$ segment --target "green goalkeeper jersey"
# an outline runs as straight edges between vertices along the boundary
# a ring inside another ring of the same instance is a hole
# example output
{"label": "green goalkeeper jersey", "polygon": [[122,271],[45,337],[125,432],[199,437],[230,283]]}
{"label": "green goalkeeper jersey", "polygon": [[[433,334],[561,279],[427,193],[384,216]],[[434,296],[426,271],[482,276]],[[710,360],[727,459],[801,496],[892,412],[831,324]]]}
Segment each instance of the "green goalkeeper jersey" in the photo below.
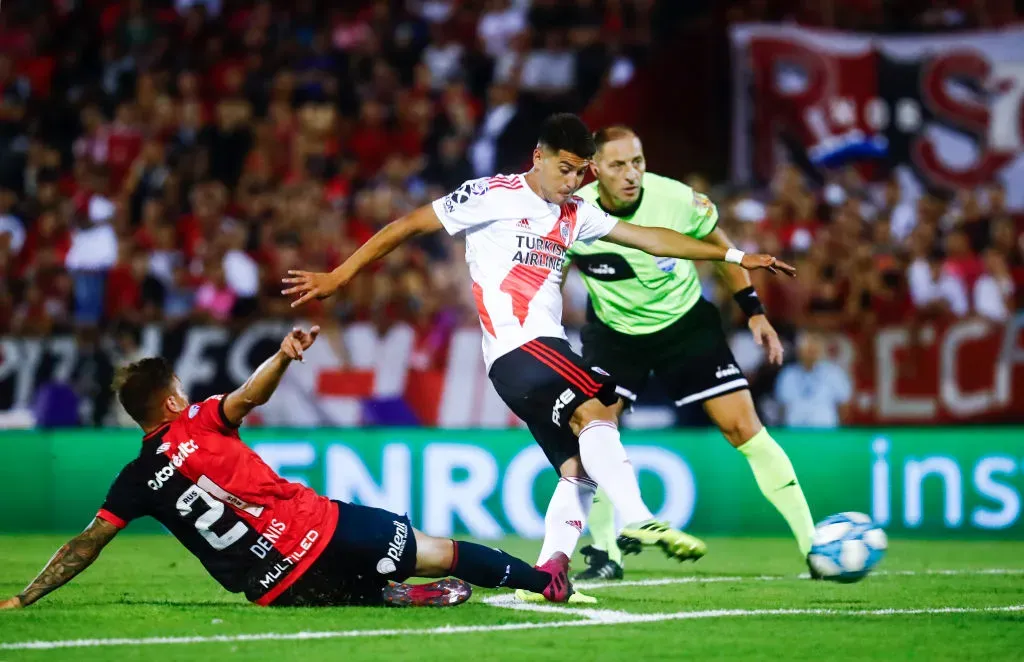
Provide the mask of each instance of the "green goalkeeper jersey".
{"label": "green goalkeeper jersey", "polygon": [[[701,297],[701,284],[695,265],[689,260],[655,257],[638,250],[599,240],[587,245],[578,241],[571,246],[569,254],[579,269],[589,293],[596,315],[602,322],[618,332],[632,335],[653,333],[670,325],[691,309]],[[611,214],[623,221],[643,226],[669,228],[698,239],[705,238],[715,227],[718,220],[717,208],[708,198],[679,181],[646,172],[639,201],[627,209]],[[599,207],[597,181],[581,188],[577,195]]]}

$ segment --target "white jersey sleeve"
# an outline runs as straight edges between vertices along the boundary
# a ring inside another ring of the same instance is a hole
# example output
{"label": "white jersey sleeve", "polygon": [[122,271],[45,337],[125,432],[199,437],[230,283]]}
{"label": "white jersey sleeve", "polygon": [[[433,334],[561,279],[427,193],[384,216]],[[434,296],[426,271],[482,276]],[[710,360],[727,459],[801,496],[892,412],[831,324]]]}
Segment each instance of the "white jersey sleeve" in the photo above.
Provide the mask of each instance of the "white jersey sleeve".
{"label": "white jersey sleeve", "polygon": [[451,193],[443,197],[433,201],[432,206],[441,223],[447,232],[452,235],[475,226],[495,220],[491,202],[485,195],[489,191],[488,178],[483,178],[466,181]]}
{"label": "white jersey sleeve", "polygon": [[608,235],[619,221],[602,210],[591,204],[580,199],[578,205],[578,217],[579,229],[577,240],[589,244]]}

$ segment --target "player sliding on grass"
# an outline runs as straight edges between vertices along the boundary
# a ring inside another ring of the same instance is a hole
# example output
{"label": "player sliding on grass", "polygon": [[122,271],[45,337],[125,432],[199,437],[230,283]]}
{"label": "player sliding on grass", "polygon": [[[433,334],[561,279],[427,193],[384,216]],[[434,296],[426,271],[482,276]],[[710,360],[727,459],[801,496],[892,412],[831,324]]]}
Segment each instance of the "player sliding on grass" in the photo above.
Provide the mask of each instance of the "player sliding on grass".
{"label": "player sliding on grass", "polygon": [[441,230],[465,234],[466,254],[483,334],[483,353],[493,387],[512,411],[524,421],[560,476],[545,517],[545,537],[538,563],[573,554],[599,484],[627,524],[621,534],[641,545],[661,545],[677,558],[689,558],[702,553],[703,543],[655,519],[642,500],[637,480],[620,440],[616,422],[620,403],[614,383],[605,372],[584,361],[570,349],[561,324],[561,279],[567,251],[575,242],[590,243],[600,238],[653,255],[690,259],[727,260],[748,269],[761,268],[793,274],[793,269],[769,255],[745,255],[740,251],[697,240],[670,229],[642,227],[616,220],[575,196],[596,149],[591,133],[577,116],[560,113],[545,120],[529,173],[469,180],[452,193],[385,226],[332,273],[290,272],[285,293],[299,295],[293,306],[335,293],[360,271],[412,237]]}
{"label": "player sliding on grass", "polygon": [[[430,537],[414,529],[406,515],[327,499],[305,486],[282,479],[239,439],[238,426],[253,408],[267,402],[292,360],[299,360],[316,339],[318,326],[307,332],[296,329],[285,338],[279,351],[260,366],[237,391],[190,405],[168,363],[160,358],[143,359],[121,370],[115,382],[120,401],[145,433],[138,458],[128,463],[115,480],[101,509],[86,530],[61,547],[34,581],[21,594],[0,602],[0,608],[26,607],[71,580],[94,561],[115,535],[133,519],[148,515],[157,519],[191,552],[227,591],[241,592],[255,604],[278,606],[326,606],[341,605],[446,606],[463,603],[471,596],[469,582],[480,586],[530,589],[557,603],[567,600],[572,590],[567,578],[568,558],[559,554],[537,569],[502,551],[476,544]],[[398,583],[413,575],[423,577],[459,577],[416,586]]]}
{"label": "player sliding on grass", "polygon": [[[815,525],[789,459],[758,419],[746,380],[738,368],[724,334],[718,309],[701,297],[701,284],[693,262],[685,260],[656,260],[644,253],[603,240],[588,245],[574,244],[569,255],[579,269],[591,296],[590,319],[582,334],[584,362],[609,371],[627,399],[634,400],[645,387],[653,371],[678,406],[699,402],[730,444],[746,457],[760,490],[786,519],[805,558],[808,554]],[[592,167],[597,180],[581,190],[579,195],[625,223],[638,226],[670,228],[729,250],[733,246],[718,224],[718,211],[707,197],[674,180],[647,172],[640,139],[627,127],[613,126],[596,133],[597,152]],[[584,549],[589,567],[576,579],[610,579],[623,577],[621,553],[616,541],[615,512],[607,496],[598,491],[589,522],[594,544]],[[783,349],[746,271],[728,263],[717,263],[719,276],[749,320],[748,324],[756,342],[764,346],[772,363],[781,364]]]}

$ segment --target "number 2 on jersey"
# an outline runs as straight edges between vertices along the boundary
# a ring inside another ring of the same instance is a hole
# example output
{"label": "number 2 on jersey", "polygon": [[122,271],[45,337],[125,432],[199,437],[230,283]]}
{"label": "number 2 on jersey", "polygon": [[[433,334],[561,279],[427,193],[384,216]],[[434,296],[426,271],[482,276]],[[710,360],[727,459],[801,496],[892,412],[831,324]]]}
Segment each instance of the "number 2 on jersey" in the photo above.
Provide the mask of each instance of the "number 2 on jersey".
{"label": "number 2 on jersey", "polygon": [[192,513],[192,507],[197,499],[201,499],[208,505],[208,510],[196,519],[194,526],[203,538],[217,551],[222,551],[245,535],[247,528],[243,522],[237,522],[223,536],[215,533],[209,528],[223,516],[225,508],[224,504],[216,499],[198,485],[191,485],[178,499],[176,505],[178,512],[182,517],[186,517]]}

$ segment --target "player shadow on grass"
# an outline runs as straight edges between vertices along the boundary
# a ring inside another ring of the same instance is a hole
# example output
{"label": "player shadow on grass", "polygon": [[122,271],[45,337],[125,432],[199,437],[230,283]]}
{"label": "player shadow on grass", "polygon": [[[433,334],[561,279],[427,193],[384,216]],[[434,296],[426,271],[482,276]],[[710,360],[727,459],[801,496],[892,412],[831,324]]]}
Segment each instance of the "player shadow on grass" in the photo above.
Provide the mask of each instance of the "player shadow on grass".
{"label": "player shadow on grass", "polygon": [[101,606],[114,605],[137,606],[178,607],[194,608],[207,607],[214,607],[221,608],[228,607],[249,610],[254,606],[250,603],[230,600],[218,601],[211,600],[201,601],[167,600],[151,599],[114,599],[110,600],[98,600],[85,603],[91,606]]}
{"label": "player shadow on grass", "polygon": [[85,603],[89,606],[105,606],[114,605],[135,606],[200,608],[204,607],[229,608],[236,608],[240,611],[265,611],[272,613],[303,611],[311,610],[322,611],[326,609],[360,609],[381,610],[386,605],[336,605],[327,607],[323,606],[299,606],[275,607],[271,610],[249,603],[229,600],[219,601],[193,601],[146,599],[121,599],[119,600],[98,600]]}

